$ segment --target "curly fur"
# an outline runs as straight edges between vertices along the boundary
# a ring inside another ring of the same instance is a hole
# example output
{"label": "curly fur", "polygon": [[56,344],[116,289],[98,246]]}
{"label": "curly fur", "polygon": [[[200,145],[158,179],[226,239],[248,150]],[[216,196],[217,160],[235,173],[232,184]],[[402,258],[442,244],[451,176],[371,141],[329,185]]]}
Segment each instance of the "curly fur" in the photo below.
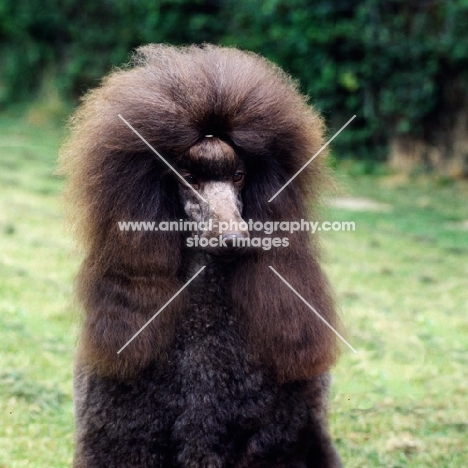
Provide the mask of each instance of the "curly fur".
{"label": "curly fur", "polygon": [[[327,372],[337,357],[336,337],[268,268],[271,264],[331,325],[338,326],[329,286],[318,262],[317,244],[310,244],[307,231],[289,235],[290,247],[230,252],[229,256],[207,250],[187,249],[185,232],[123,232],[118,229],[118,221],[167,221],[183,219],[251,219],[261,221],[291,221],[315,215],[306,209],[318,205],[321,185],[328,179],[319,157],[269,204],[268,200],[323,145],[323,123],[299,92],[295,83],[276,66],[252,53],[212,46],[177,48],[150,44],[137,50],[131,66],[112,72],[96,90],[90,92],[72,120],[72,134],[61,155],[61,170],[68,178],[67,196],[73,206],[72,218],[87,255],[78,276],[78,295],[86,313],[75,370],[75,397],[77,424],[75,467],[341,467],[327,432],[326,407],[329,379]],[[119,118],[119,113],[178,169],[196,173],[208,204],[202,204]],[[182,286],[202,264],[207,267],[121,354],[116,353]],[[240,166],[246,174],[242,187],[229,179]]]}

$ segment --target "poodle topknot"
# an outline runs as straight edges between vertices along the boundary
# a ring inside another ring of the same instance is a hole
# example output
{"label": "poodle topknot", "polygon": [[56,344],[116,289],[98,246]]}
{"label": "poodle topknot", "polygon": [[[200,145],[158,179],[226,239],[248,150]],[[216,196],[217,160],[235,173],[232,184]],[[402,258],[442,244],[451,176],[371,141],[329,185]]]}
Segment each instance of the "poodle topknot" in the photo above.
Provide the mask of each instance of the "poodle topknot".
{"label": "poodle topknot", "polygon": [[[255,223],[300,221],[315,216],[322,187],[328,180],[320,155],[272,200],[268,202],[323,145],[323,122],[299,92],[296,83],[275,65],[253,53],[207,45],[184,47],[150,45],[137,49],[131,65],[111,73],[99,87],[88,94],[72,120],[72,133],[61,154],[61,171],[68,179],[67,195],[73,224],[86,254],[77,281],[78,296],[85,313],[75,368],[76,445],[74,468],[167,468],[341,467],[327,430],[328,371],[338,355],[335,333],[268,267],[272,267],[333,327],[339,326],[329,285],[320,266],[317,244],[307,231],[267,233],[249,229]],[[189,224],[191,230],[121,229],[126,222]]]}

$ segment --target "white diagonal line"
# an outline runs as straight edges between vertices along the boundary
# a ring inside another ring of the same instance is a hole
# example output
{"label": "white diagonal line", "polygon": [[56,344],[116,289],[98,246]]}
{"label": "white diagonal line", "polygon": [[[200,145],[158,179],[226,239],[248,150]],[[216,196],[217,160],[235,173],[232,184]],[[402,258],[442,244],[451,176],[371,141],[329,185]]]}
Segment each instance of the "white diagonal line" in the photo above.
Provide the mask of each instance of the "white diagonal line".
{"label": "white diagonal line", "polygon": [[268,204],[291,183],[319,154],[344,130],[351,122],[357,116],[355,115],[350,119],[349,119],[347,123],[342,126],[340,130],[336,132],[334,136],[328,140],[328,142],[319,149],[312,158],[308,161],[297,171],[295,175],[293,175],[287,183],[283,185],[281,189],[274,194],[268,201]]}
{"label": "white diagonal line", "polygon": [[131,339],[127,341],[127,343],[116,353],[119,354],[149,325],[167,306],[186,288],[201,272],[205,267],[204,265],[182,288],[180,288],[178,292],[158,310],[140,329],[139,331],[135,333]]}
{"label": "white diagonal line", "polygon": [[271,266],[268,267],[288,286],[318,317],[321,320],[354,352],[357,353],[356,349],[333,327],[316,311],[316,309],[307,302],[293,287],[290,283],[289,283]]}
{"label": "white diagonal line", "polygon": [[118,116],[137,136],[157,155],[176,175],[183,181],[185,185],[191,189],[200,199],[206,203],[208,203],[207,200],[200,195],[184,178],[157,150],[130,124],[120,113]]}

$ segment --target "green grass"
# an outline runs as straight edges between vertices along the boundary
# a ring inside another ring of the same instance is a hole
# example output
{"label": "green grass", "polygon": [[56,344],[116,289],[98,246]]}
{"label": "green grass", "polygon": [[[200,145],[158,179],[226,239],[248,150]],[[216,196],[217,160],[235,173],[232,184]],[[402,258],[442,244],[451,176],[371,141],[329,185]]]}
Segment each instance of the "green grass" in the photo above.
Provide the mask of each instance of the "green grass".
{"label": "green grass", "polygon": [[466,467],[468,458],[468,384],[466,378],[468,359],[467,283],[468,271],[468,185],[463,183],[441,184],[427,179],[405,180],[394,176],[376,177],[343,178],[352,195],[367,198],[389,205],[390,211],[348,211],[329,209],[328,216],[335,220],[352,220],[357,224],[355,233],[337,232],[323,236],[327,252],[327,265],[331,280],[337,291],[348,339],[358,351],[357,355],[344,347],[341,359],[335,371],[332,406],[332,430],[347,467]]}
{"label": "green grass", "polygon": [[76,268],[76,260],[71,255],[72,245],[63,228],[63,219],[59,196],[61,181],[53,175],[60,135],[55,128],[36,128],[19,120],[2,117],[0,121],[0,357],[0,467],[63,467],[71,465],[73,421],[71,389],[73,352],[77,326],[75,314],[70,311],[73,275]]}
{"label": "green grass", "polygon": [[[349,195],[388,204],[388,211],[357,211],[329,208],[324,217],[331,221],[355,221],[356,232],[323,232],[322,239],[326,250],[325,265],[336,291],[348,341],[358,350],[357,355],[343,345],[341,358],[335,369],[331,403],[331,429],[346,467],[428,468],[461,468],[467,466],[468,428],[468,322],[467,318],[468,236],[468,184],[425,178],[403,178],[389,175],[353,177],[338,173]],[[71,387],[73,354],[78,328],[77,312],[72,306],[72,282],[78,264],[69,235],[64,229],[60,195],[61,181],[52,175],[61,136],[56,126],[35,126],[20,120],[0,117],[0,468],[70,466],[73,446],[73,420]]]}

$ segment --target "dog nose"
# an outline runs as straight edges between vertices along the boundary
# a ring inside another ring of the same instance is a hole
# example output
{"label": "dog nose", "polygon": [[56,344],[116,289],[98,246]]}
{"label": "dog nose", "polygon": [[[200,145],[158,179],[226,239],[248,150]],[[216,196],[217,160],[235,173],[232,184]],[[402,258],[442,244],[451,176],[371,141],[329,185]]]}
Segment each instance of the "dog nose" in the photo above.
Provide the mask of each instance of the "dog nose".
{"label": "dog nose", "polygon": [[248,232],[244,232],[238,231],[240,232],[233,232],[227,233],[222,235],[222,239],[226,245],[230,248],[236,248],[245,247],[245,243],[241,241],[248,239],[249,235]]}

